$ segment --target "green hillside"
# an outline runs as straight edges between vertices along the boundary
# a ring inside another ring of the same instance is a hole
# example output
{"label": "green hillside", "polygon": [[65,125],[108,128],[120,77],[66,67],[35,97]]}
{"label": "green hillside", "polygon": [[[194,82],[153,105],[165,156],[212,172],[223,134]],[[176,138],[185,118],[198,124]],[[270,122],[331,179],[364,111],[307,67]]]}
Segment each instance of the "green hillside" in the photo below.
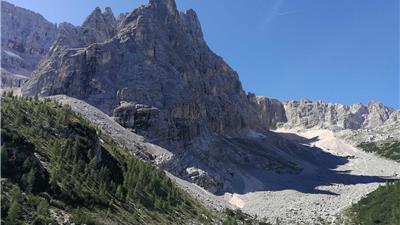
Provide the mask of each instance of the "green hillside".
{"label": "green hillside", "polygon": [[383,225],[396,225],[400,224],[400,180],[380,187],[376,190],[368,195],[357,203],[351,207],[350,211],[353,224],[372,225],[378,224]]}
{"label": "green hillside", "polygon": [[108,138],[71,110],[49,101],[42,101],[25,98],[17,98],[8,94],[1,99],[1,136],[2,140],[1,153],[2,186],[1,205],[2,224],[45,224],[64,220],[69,217],[71,222],[91,224],[180,224],[189,222],[198,223],[211,223],[212,219],[207,210],[187,194],[177,188],[163,172],[150,165],[139,160],[132,156],[124,149],[116,145]]}

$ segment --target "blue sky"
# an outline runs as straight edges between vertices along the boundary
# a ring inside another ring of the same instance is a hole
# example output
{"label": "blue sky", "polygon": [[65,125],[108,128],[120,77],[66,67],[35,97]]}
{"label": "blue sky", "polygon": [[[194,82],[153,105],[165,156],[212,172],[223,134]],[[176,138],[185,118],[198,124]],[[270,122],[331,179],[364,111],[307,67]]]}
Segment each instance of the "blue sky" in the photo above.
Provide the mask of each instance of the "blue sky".
{"label": "blue sky", "polygon": [[[206,40],[210,47],[238,72],[245,90],[260,95],[269,96],[283,100],[307,98],[348,104],[361,102],[366,103],[370,100],[377,100],[396,108],[400,108],[399,91],[400,80],[399,76],[399,0],[233,0],[177,0],[178,7],[181,11],[192,7],[198,13]],[[68,21],[76,25],[81,24],[86,16],[97,6],[101,7],[110,6],[116,14],[129,11],[148,1],[145,0],[84,0],[8,0],[13,3],[40,13],[52,22]]]}

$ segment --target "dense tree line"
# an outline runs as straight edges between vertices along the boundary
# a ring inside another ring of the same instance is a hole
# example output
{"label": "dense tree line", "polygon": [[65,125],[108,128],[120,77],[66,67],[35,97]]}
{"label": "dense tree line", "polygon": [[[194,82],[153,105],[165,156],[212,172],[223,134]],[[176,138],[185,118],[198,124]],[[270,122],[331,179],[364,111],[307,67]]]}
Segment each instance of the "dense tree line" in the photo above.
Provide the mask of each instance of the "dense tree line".
{"label": "dense tree line", "polygon": [[[128,154],[126,150],[118,146],[93,127],[84,119],[69,109],[48,100],[40,100],[36,98],[16,97],[11,94],[6,94],[2,96],[1,119],[1,133],[2,141],[1,154],[2,178],[6,178],[8,184],[14,187],[10,193],[22,192],[24,196],[30,196],[38,199],[37,206],[34,210],[26,208],[23,203],[27,198],[14,197],[22,195],[12,194],[2,200],[2,218],[7,218],[8,224],[17,224],[28,217],[35,218],[39,223],[48,220],[48,205],[57,207],[67,205],[74,208],[87,207],[111,208],[117,205],[121,205],[131,210],[135,210],[141,207],[150,210],[154,210],[161,213],[181,210],[196,214],[199,206],[183,192],[178,189],[164,173],[153,166],[138,159]],[[74,217],[78,221],[90,224],[90,219],[80,215],[78,210]],[[46,194],[47,198],[37,197]]]}

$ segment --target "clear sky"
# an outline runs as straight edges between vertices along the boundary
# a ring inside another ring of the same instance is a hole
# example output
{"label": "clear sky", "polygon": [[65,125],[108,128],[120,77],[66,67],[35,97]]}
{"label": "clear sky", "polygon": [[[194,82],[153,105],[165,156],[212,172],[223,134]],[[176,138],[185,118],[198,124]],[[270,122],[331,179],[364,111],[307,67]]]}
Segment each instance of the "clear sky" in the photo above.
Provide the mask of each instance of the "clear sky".
{"label": "clear sky", "polygon": [[[361,102],[366,103],[370,100],[376,100],[393,107],[400,108],[399,47],[399,0],[228,0],[177,0],[178,9],[183,10],[193,8],[198,13],[206,40],[210,47],[238,72],[245,90],[260,95],[268,96],[284,100],[305,98],[349,104]],[[8,0],[13,3],[40,13],[52,22],[67,21],[79,26],[88,14],[97,6],[101,7],[110,6],[115,14],[131,11],[139,5],[145,4],[148,0]]]}

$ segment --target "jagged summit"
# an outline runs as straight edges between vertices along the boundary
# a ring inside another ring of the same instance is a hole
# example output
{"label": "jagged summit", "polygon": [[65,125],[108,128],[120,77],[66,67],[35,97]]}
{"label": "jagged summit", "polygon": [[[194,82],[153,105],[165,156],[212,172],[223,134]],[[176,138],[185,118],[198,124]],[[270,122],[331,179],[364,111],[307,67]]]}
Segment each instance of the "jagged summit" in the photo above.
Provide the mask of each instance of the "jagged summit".
{"label": "jagged summit", "polygon": [[170,12],[173,13],[177,11],[177,8],[175,0],[149,0],[149,5],[150,5],[156,8],[162,8],[166,9]]}
{"label": "jagged summit", "polygon": [[89,32],[88,30],[89,28],[94,35],[95,35],[97,40],[101,42],[111,38],[115,35],[117,31],[116,26],[117,28],[117,23],[115,18],[112,12],[111,8],[108,7],[103,13],[100,8],[96,7],[94,11],[86,18],[82,25],[82,28],[87,29],[83,32]]}
{"label": "jagged summit", "polygon": [[93,11],[85,20],[82,25],[82,27],[89,27],[95,29],[100,29],[105,25],[113,27],[115,26],[116,20],[110,7],[106,7],[105,11],[103,13],[99,7],[96,7]]}
{"label": "jagged summit", "polygon": [[33,77],[23,88],[24,93],[31,95],[39,94],[44,96],[58,94],[64,94],[84,100],[110,114],[123,101],[147,105],[161,110],[156,119],[152,118],[153,124],[149,124],[147,133],[157,137],[189,140],[201,134],[206,134],[213,131],[220,132],[231,132],[250,127],[258,128],[257,118],[252,117],[254,109],[243,90],[237,74],[218,56],[211,51],[203,39],[200,23],[196,14],[192,9],[185,13],[176,11],[175,1],[155,1],[135,10],[121,20],[116,30],[112,23],[108,23],[100,9],[95,9],[86,20],[82,27],[62,29],[59,36],[45,60],[35,72]]}
{"label": "jagged summit", "polygon": [[149,3],[149,5],[159,10],[159,12],[164,11],[168,13],[170,15],[175,15],[178,13],[177,8],[175,1],[176,0],[150,0]]}

